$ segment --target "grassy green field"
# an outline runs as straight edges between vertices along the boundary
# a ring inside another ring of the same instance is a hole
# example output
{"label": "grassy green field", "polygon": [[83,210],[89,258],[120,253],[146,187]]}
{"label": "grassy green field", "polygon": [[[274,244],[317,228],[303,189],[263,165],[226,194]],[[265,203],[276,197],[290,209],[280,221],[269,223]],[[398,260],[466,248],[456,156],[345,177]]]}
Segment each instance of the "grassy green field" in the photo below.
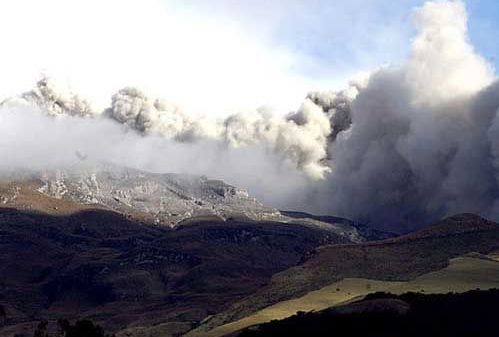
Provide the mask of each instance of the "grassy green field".
{"label": "grassy green field", "polygon": [[348,302],[374,292],[382,291],[400,294],[407,292],[441,293],[454,292],[463,292],[479,288],[483,290],[495,288],[499,288],[499,263],[497,255],[488,257],[476,255],[469,255],[452,259],[448,267],[440,270],[422,275],[410,281],[404,282],[392,282],[355,278],[347,278],[317,290],[308,293],[302,297],[277,303],[239,320],[217,327],[207,332],[205,331],[195,330],[186,335],[186,337],[217,337],[226,335],[250,326],[267,322],[276,319],[282,319],[293,315],[299,311],[316,311]]}

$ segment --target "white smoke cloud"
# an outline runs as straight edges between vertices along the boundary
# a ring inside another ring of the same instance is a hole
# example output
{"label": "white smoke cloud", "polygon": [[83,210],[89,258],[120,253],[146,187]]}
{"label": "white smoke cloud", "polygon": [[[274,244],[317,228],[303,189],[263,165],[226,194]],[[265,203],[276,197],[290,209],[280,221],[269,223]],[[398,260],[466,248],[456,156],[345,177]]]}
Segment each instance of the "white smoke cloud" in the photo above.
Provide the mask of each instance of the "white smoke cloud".
{"label": "white smoke cloud", "polygon": [[[253,113],[231,115],[225,119],[213,119],[189,116],[178,107],[164,100],[150,98],[138,89],[130,87],[119,90],[112,98],[111,106],[102,112],[93,111],[89,104],[75,94],[56,90],[57,86],[46,77],[39,81],[34,89],[18,97],[5,101],[3,105],[13,108],[17,106],[28,107],[50,116],[59,116],[88,117],[100,119],[111,119],[144,136],[157,136],[178,142],[189,143],[206,141],[211,142],[215,141],[228,148],[260,147],[297,168],[313,179],[322,179],[329,170],[326,162],[328,141],[331,130],[329,118],[319,106],[307,98],[298,111],[285,116],[277,115],[263,108]],[[338,100],[343,101],[343,93]],[[331,114],[335,115],[332,107]]]}
{"label": "white smoke cloud", "polygon": [[112,106],[104,111],[104,115],[124,124],[133,129],[145,134],[158,134],[170,139],[174,139],[182,141],[191,141],[203,137],[216,138],[219,131],[216,121],[210,120],[200,117],[194,118],[187,115],[177,106],[164,100],[158,99],[151,99],[138,89],[129,87],[121,90],[112,97]]}
{"label": "white smoke cloud", "polygon": [[[147,95],[134,88],[124,88],[113,95],[110,107],[102,111],[92,110],[84,100],[71,93],[61,94],[46,80],[42,80],[34,90],[6,103],[0,122],[1,155],[8,159],[3,165],[45,163],[45,158],[75,160],[74,151],[81,151],[96,160],[107,160],[156,171],[188,172],[222,178],[246,188],[276,206],[301,209],[344,216],[385,228],[403,230],[458,212],[474,212],[499,220],[499,84],[490,65],[475,51],[468,38],[466,8],[461,1],[430,2],[415,10],[414,19],[418,33],[413,42],[407,62],[397,67],[383,67],[352,83],[343,91],[311,92],[297,111],[284,115],[262,108],[251,113],[238,113],[222,119],[212,119],[191,115],[172,103]],[[56,118],[27,112],[29,105]],[[16,136],[27,133],[26,139]],[[11,148],[24,149],[19,153]]]}
{"label": "white smoke cloud", "polygon": [[310,181],[290,164],[282,161],[281,157],[258,146],[250,146],[228,149],[226,144],[219,140],[205,140],[201,142],[181,142],[158,135],[144,135],[125,128],[111,119],[102,117],[86,118],[65,115],[51,116],[39,112],[27,104],[12,106],[2,106],[0,110],[0,177],[16,178],[21,171],[25,173],[63,168],[67,169],[101,162],[142,169],[153,172],[174,172],[207,176],[221,179],[242,188],[250,188],[252,194],[265,202],[279,206],[285,206],[293,192],[303,189]]}
{"label": "white smoke cloud", "polygon": [[466,9],[463,3],[459,1],[449,1],[445,2],[429,2],[415,11],[414,20],[418,34],[412,45],[411,54],[405,70],[406,79],[417,94],[415,99],[420,102],[428,104],[438,104],[441,100],[457,99],[464,95],[472,95],[489,84],[494,78],[492,69],[480,55],[476,54],[467,34],[467,16]]}
{"label": "white smoke cloud", "polygon": [[90,103],[71,92],[56,84],[56,82],[45,76],[37,82],[35,88],[23,94],[19,97],[15,97],[9,98],[2,102],[2,106],[6,107],[10,106],[16,108],[23,105],[29,108],[38,110],[50,116],[63,116],[65,115],[83,117],[92,117],[95,113],[90,104]]}
{"label": "white smoke cloud", "polygon": [[329,120],[320,108],[311,101],[307,99],[298,111],[285,117],[277,116],[261,111],[255,114],[247,115],[237,115],[227,118],[224,123],[223,138],[228,144],[237,147],[262,144],[265,148],[269,148],[274,152],[293,163],[301,170],[314,179],[322,179],[329,170],[328,166],[324,163],[327,153],[327,139],[331,129]]}

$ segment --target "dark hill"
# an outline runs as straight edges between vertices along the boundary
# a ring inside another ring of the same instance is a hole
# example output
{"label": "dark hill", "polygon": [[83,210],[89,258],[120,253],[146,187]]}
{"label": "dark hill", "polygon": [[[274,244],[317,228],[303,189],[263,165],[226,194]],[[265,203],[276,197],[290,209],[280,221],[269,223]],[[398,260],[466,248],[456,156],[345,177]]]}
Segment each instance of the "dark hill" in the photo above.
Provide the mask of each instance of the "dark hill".
{"label": "dark hill", "polygon": [[396,234],[392,233],[375,229],[368,226],[364,224],[360,223],[344,218],[334,216],[324,215],[315,215],[303,212],[289,211],[280,211],[280,213],[291,218],[300,219],[311,219],[331,224],[342,224],[354,227],[358,230],[361,236],[367,239],[367,241],[372,241],[386,239],[398,236]]}
{"label": "dark hill", "polygon": [[499,226],[495,223],[471,214],[463,214],[447,218],[421,231],[386,240],[359,244],[339,244],[322,246],[311,252],[299,265],[274,275],[269,285],[261,289],[255,294],[237,303],[224,313],[215,316],[205,325],[207,329],[238,319],[267,306],[284,300],[301,296],[310,291],[318,289],[344,278],[365,278],[392,281],[403,281],[412,279],[420,275],[446,267],[449,259],[472,252],[487,253],[499,249]]}
{"label": "dark hill", "polygon": [[241,337],[261,337],[266,336],[279,337],[308,336],[321,337],[331,336],[354,337],[385,337],[389,336],[418,337],[424,336],[433,337],[490,337],[499,335],[496,310],[499,303],[499,291],[494,289],[489,291],[473,291],[462,294],[450,294],[428,295],[410,293],[397,296],[386,294],[376,294],[369,296],[366,300],[341,307],[328,309],[320,312],[302,313],[280,321],[275,321],[247,329],[237,335]]}
{"label": "dark hill", "polygon": [[7,335],[7,331],[16,331],[11,327],[30,322],[36,324],[41,319],[54,320],[59,318],[74,319],[90,318],[113,332],[130,325],[148,325],[168,321],[194,322],[227,308],[233,302],[247,296],[267,283],[272,275],[297,264],[307,252],[322,244],[349,242],[345,238],[319,228],[270,222],[231,220],[200,220],[174,230],[160,228],[129,219],[117,213],[101,210],[87,210],[64,216],[50,215],[0,207],[0,335]]}

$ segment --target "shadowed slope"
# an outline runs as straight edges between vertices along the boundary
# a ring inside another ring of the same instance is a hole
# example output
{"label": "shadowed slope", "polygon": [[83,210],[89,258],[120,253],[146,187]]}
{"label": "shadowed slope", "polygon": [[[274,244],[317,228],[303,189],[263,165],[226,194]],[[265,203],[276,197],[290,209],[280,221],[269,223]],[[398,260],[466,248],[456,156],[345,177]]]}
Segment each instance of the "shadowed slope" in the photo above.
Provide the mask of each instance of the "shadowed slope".
{"label": "shadowed slope", "polygon": [[382,293],[370,295],[365,300],[340,307],[328,309],[319,312],[301,313],[281,321],[276,321],[248,329],[237,335],[241,337],[279,336],[314,336],[318,337],[335,335],[348,337],[352,336],[359,337],[366,336],[375,337],[398,336],[416,337],[425,336],[453,337],[482,336],[496,336],[498,331],[497,324],[496,309],[499,302],[499,291],[494,289],[489,291],[473,291],[462,294],[450,294],[428,295],[409,293],[397,296]]}
{"label": "shadowed slope", "polygon": [[269,222],[231,220],[225,221],[201,220],[171,231],[133,220],[114,212],[95,209],[62,216],[0,208],[0,300],[4,313],[0,322],[0,330],[40,319],[75,318],[90,318],[115,331],[131,325],[147,325],[171,321],[183,322],[187,325],[226,308],[229,304],[255,291],[270,280],[271,275],[298,263],[306,252],[322,244],[348,242],[346,238],[318,228]]}
{"label": "shadowed slope", "polygon": [[281,301],[302,296],[312,290],[316,290],[345,278],[362,278],[386,281],[404,281],[412,279],[420,275],[446,267],[450,259],[472,252],[488,253],[499,248],[499,226],[495,223],[471,214],[463,214],[448,218],[419,232],[383,241],[358,244],[332,245],[320,247],[315,250],[304,259],[303,263],[273,276],[269,285],[261,289],[255,294],[237,303],[225,312],[213,317],[201,327],[201,331],[207,331],[217,326],[243,318],[260,309]]}

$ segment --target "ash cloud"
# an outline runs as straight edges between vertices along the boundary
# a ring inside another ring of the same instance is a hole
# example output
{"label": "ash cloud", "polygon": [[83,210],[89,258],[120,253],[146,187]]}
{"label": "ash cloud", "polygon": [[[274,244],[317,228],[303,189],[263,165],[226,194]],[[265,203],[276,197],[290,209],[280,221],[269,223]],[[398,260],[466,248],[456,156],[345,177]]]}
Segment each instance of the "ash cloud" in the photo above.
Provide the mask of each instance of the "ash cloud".
{"label": "ash cloud", "polygon": [[220,120],[188,115],[174,104],[165,100],[149,97],[137,88],[129,87],[120,90],[112,96],[110,107],[101,112],[93,111],[88,102],[71,92],[57,91],[57,86],[50,79],[44,78],[39,81],[34,89],[16,98],[6,100],[2,105],[11,108],[22,107],[35,109],[48,116],[55,117],[76,117],[100,120],[110,120],[123,125],[124,129],[136,132],[141,135],[159,137],[179,143],[192,144],[201,142],[216,143],[229,149],[250,148],[259,147],[287,165],[291,165],[312,179],[323,179],[330,170],[326,162],[328,141],[331,130],[329,118],[318,105],[314,104],[310,99],[306,99],[297,111],[284,116],[278,115],[264,108],[252,113],[239,113]]}
{"label": "ash cloud", "polygon": [[[44,149],[27,141],[17,146],[26,150],[26,158],[17,159],[19,166],[33,156],[46,164],[44,157],[61,158],[60,152],[73,153],[77,150],[96,160],[104,159],[152,170],[197,173],[225,179],[250,191],[275,206],[344,216],[390,230],[403,231],[454,213],[473,212],[499,220],[499,84],[492,69],[482,57],[475,52],[468,38],[466,8],[461,1],[429,2],[414,11],[414,20],[417,31],[408,60],[401,66],[380,68],[361,80],[352,81],[346,90],[332,92],[311,92],[296,111],[284,115],[262,108],[252,113],[237,113],[221,120],[190,115],[172,103],[149,96],[134,87],[125,88],[114,94],[106,111],[94,111],[86,101],[71,93],[57,91],[48,79],[42,79],[34,90],[3,103],[0,126],[7,135],[0,136],[4,144],[13,137],[12,128],[44,139]],[[60,144],[63,139],[70,139],[70,144]],[[45,148],[55,149],[52,156]],[[14,127],[5,127],[10,120]],[[8,147],[3,145],[3,156]]]}
{"label": "ash cloud", "polygon": [[329,149],[333,171],[327,178],[316,201],[323,204],[318,210],[351,217],[386,228],[410,228],[457,212],[474,212],[497,219],[497,200],[499,195],[497,176],[496,127],[499,102],[498,84],[495,80],[492,69],[483,58],[476,54],[468,39],[466,28],[466,10],[462,2],[430,2],[415,11],[414,19],[419,33],[412,43],[411,53],[406,64],[398,68],[390,67],[374,72],[351,104],[351,127],[330,144]]}

